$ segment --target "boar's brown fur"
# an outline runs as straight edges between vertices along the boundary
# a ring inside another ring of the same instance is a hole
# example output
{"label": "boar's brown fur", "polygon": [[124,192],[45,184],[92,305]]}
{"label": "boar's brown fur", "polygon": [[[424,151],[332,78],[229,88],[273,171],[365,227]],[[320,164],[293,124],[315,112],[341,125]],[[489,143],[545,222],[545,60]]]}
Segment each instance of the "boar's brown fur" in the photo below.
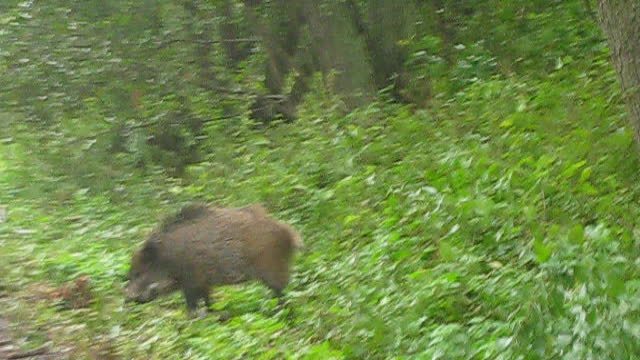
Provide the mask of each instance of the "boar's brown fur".
{"label": "boar's brown fur", "polygon": [[289,265],[293,251],[303,245],[300,235],[290,226],[270,217],[265,209],[259,205],[240,208],[227,208],[211,207],[201,203],[194,203],[183,208],[176,214],[167,218],[150,236],[141,248],[133,255],[126,293],[127,300],[145,302],[176,290],[182,290],[189,311],[194,311],[200,298],[209,306],[209,291],[212,286],[235,284],[251,280],[262,280],[280,299],[289,281]]}

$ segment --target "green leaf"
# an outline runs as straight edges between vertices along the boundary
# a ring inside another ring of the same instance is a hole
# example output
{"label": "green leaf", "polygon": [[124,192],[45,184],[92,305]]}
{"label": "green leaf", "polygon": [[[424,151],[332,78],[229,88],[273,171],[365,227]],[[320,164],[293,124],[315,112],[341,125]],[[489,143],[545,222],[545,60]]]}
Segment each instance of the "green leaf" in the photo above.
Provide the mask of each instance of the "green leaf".
{"label": "green leaf", "polygon": [[565,178],[569,178],[573,176],[578,170],[586,164],[586,160],[583,160],[573,164],[566,169],[561,173],[561,177]]}
{"label": "green leaf", "polygon": [[339,350],[333,349],[328,341],[326,341],[320,344],[312,346],[310,350],[301,359],[308,360],[330,360],[343,359],[344,357],[342,353]]}
{"label": "green leaf", "polygon": [[582,225],[578,224],[571,228],[568,234],[569,241],[575,244],[582,244],[584,241],[584,228]]}
{"label": "green leaf", "polygon": [[625,283],[623,278],[618,274],[612,271],[607,278],[607,294],[612,297],[618,297],[625,292]]}
{"label": "green leaf", "polygon": [[588,181],[591,176],[593,169],[592,171],[592,167],[586,167],[582,172],[580,178],[580,182],[582,183],[586,183],[584,182]]}
{"label": "green leaf", "polygon": [[442,259],[446,261],[454,261],[456,258],[456,252],[454,247],[445,240],[441,239],[438,243],[439,254]]}
{"label": "green leaf", "polygon": [[593,195],[598,195],[599,192],[598,191],[594,186],[587,182],[582,184],[581,184],[579,188],[581,192],[582,192],[588,195],[595,196]]}
{"label": "green leaf", "polygon": [[535,240],[534,243],[534,251],[536,255],[536,258],[539,263],[545,263],[551,257],[552,253],[552,249],[541,241],[539,240]]}
{"label": "green leaf", "polygon": [[510,117],[508,117],[500,123],[499,127],[504,128],[508,128],[513,126],[513,119]]}

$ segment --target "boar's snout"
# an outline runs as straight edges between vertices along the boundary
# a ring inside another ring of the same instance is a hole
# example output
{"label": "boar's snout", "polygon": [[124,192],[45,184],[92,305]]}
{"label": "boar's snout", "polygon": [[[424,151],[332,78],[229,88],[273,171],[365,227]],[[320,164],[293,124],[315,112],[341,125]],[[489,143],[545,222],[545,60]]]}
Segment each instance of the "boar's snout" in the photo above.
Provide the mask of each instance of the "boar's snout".
{"label": "boar's snout", "polygon": [[133,283],[130,282],[126,287],[125,290],[125,302],[128,303],[134,302],[139,303],[146,302],[143,296],[141,289]]}
{"label": "boar's snout", "polygon": [[168,293],[172,291],[176,288],[175,282],[171,280],[161,280],[148,283],[141,281],[136,281],[130,282],[125,289],[125,302],[145,303],[153,300],[160,296]]}
{"label": "boar's snout", "polygon": [[158,292],[159,284],[155,282],[147,285],[143,286],[134,282],[135,283],[129,283],[125,290],[125,301],[130,302],[143,303],[148,302],[154,299],[158,296]]}

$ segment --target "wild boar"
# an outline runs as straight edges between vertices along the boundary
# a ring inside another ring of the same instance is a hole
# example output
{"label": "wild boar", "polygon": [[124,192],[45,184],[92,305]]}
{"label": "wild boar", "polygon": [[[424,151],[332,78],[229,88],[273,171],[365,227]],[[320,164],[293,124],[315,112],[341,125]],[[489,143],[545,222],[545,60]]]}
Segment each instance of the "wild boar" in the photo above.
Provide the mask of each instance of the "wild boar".
{"label": "wild boar", "polygon": [[281,303],[284,289],[289,282],[292,253],[303,246],[303,241],[299,233],[289,225],[272,218],[262,206],[256,205],[240,208],[211,207],[203,203],[193,203],[182,208],[177,214],[167,217],[159,227],[153,231],[142,247],[133,254],[125,292],[127,300],[143,303],[178,290],[182,291],[189,313],[195,311],[201,298],[208,308],[210,304],[209,292],[212,286],[235,284],[251,280],[260,280],[272,290]]}

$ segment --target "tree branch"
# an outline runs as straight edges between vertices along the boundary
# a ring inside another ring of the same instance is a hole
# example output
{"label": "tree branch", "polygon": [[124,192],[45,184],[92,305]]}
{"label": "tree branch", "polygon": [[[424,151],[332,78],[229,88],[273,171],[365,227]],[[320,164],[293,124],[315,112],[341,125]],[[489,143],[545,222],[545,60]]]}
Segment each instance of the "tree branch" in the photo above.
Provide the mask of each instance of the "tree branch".
{"label": "tree branch", "polygon": [[[70,140],[65,144],[72,145],[82,141],[92,140],[96,140],[99,136],[105,135],[113,131],[113,128],[109,128],[98,132],[96,134],[82,137],[75,138]],[[226,120],[238,117],[242,115],[245,111],[240,111],[235,113],[214,118],[211,118],[203,121],[203,125],[204,124],[216,121]],[[126,131],[131,131],[137,129],[147,128],[157,124],[153,122],[147,122],[149,123],[144,123],[126,127]],[[278,102],[283,102],[286,97],[283,95],[276,96],[271,96]],[[266,109],[266,105],[262,107],[258,108],[258,110]]]}
{"label": "tree branch", "polygon": [[208,44],[231,43],[253,43],[262,41],[258,38],[239,38],[235,39],[223,39],[209,40],[187,39],[170,39],[163,41],[159,41],[156,43],[157,49],[161,49],[169,46],[176,43],[185,42],[201,44]]}

